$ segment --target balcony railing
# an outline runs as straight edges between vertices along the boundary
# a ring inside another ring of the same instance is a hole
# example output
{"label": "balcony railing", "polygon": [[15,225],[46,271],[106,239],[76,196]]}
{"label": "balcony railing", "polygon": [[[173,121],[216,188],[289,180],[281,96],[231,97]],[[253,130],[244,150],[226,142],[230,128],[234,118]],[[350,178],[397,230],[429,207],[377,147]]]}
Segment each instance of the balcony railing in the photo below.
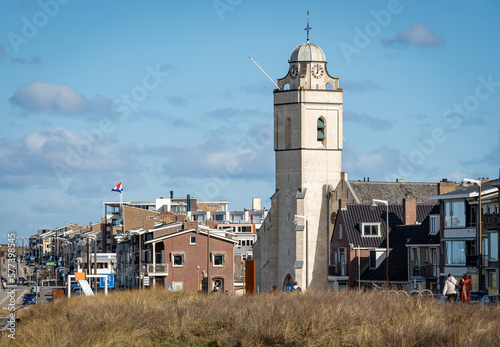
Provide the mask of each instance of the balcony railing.
{"label": "balcony railing", "polygon": [[329,265],[328,270],[328,275],[331,276],[347,276],[347,267],[345,263],[344,265],[338,266],[333,265]]}
{"label": "balcony railing", "polygon": [[500,227],[500,214],[496,213],[491,213],[493,214],[487,214],[483,216],[483,223],[485,228],[496,228]]}
{"label": "balcony railing", "polygon": [[147,270],[149,275],[163,275],[168,276],[168,272],[169,264],[162,264],[156,263],[158,264],[147,264]]}
{"label": "balcony railing", "polygon": [[478,265],[478,255],[466,255],[466,266],[469,267],[477,267]]}
{"label": "balcony railing", "polygon": [[439,265],[437,264],[429,264],[431,265],[414,266],[413,269],[412,276],[419,276],[425,278],[434,277],[438,277],[439,275]]}

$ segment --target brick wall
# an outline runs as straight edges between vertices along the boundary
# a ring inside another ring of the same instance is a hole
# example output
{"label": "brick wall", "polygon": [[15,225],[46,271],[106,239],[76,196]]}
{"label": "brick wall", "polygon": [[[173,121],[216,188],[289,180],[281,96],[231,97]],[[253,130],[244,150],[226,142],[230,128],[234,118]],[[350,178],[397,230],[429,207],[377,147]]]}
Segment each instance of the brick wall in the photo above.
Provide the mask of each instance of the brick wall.
{"label": "brick wall", "polygon": [[[207,236],[203,234],[193,231],[164,240],[163,244],[165,252],[165,263],[169,263],[169,276],[164,278],[165,286],[173,286],[174,281],[183,282],[184,291],[195,291],[198,289],[197,282],[197,266],[201,267],[198,270],[200,282],[203,277],[202,273],[206,273],[207,265]],[[224,281],[224,291],[233,292],[234,281],[233,280],[233,243],[212,237],[210,239],[210,253],[224,253],[224,263],[223,267],[214,267],[210,255],[210,291],[212,288],[212,280],[216,278],[222,278]],[[173,267],[171,253],[184,253],[184,262],[182,267]],[[190,236],[196,236],[196,244],[190,244]]]}
{"label": "brick wall", "polygon": [[124,211],[124,215],[125,231],[133,229],[140,228],[144,226],[144,221],[147,217],[158,218],[160,214],[155,211],[150,211],[129,206],[123,206]]}

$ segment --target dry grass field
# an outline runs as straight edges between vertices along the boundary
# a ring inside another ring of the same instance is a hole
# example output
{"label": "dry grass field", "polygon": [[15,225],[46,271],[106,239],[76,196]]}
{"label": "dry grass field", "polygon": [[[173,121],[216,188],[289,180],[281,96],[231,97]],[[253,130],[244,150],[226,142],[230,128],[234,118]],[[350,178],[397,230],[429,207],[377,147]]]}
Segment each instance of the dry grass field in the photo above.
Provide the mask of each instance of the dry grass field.
{"label": "dry grass field", "polygon": [[112,292],[109,296],[86,297],[79,296],[18,311],[18,317],[22,319],[16,328],[15,341],[10,339],[4,334],[0,339],[0,346],[184,346],[496,346],[500,345],[500,309],[489,309],[473,304],[441,304],[431,299],[421,299],[388,293],[374,292],[361,293],[353,291],[292,294],[264,294],[242,297],[223,294],[194,294],[153,290],[143,292],[137,291]]}

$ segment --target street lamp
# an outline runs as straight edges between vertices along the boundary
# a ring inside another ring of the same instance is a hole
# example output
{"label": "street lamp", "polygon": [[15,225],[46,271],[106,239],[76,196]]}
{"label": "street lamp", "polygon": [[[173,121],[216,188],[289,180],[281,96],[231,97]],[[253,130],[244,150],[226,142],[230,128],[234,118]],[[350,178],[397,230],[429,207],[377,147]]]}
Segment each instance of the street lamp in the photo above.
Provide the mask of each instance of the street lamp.
{"label": "street lamp", "polygon": [[388,201],[384,200],[373,199],[371,205],[370,205],[373,211],[377,208],[377,203],[383,204],[386,205],[386,275],[387,289],[391,288],[390,287],[389,274],[389,218],[388,205]]}
{"label": "street lamp", "polygon": [[479,205],[478,210],[478,215],[477,226],[479,243],[478,248],[479,246],[478,272],[478,288],[480,292],[482,289],[482,205],[481,194],[482,196],[481,187],[481,180],[479,180],[464,178],[463,182],[467,183],[471,182],[478,185],[478,197],[479,197],[478,201]]}
{"label": "street lamp", "polygon": [[305,220],[305,245],[306,243],[305,250],[305,259],[306,275],[305,288],[307,291],[308,285],[308,279],[309,275],[308,266],[308,218],[307,216],[299,215],[295,215],[293,221],[295,225],[298,222],[297,218],[301,218]]}

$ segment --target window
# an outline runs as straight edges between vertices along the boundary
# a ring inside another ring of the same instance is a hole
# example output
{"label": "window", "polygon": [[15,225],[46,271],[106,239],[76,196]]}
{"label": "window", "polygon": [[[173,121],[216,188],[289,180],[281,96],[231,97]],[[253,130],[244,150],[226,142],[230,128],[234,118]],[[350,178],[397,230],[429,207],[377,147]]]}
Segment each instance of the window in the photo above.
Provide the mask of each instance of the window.
{"label": "window", "polygon": [[217,292],[223,292],[224,290],[224,280],[221,278],[217,278],[213,280],[213,290]]}
{"label": "window", "polygon": [[196,236],[191,236],[190,239],[190,243],[191,245],[196,244]]}
{"label": "window", "polygon": [[483,238],[482,241],[482,251],[483,265],[486,259],[487,260],[489,259],[488,256],[489,251],[488,244],[488,238]]}
{"label": "window", "polygon": [[465,241],[445,241],[445,249],[446,253],[445,260],[445,264],[450,265],[465,265]]}
{"label": "window", "polygon": [[250,233],[252,232],[252,227],[250,226],[241,226],[241,232],[245,232]]}
{"label": "window", "polygon": [[365,236],[379,236],[379,224],[362,224],[362,235]]}
{"label": "window", "polygon": [[291,118],[289,117],[287,117],[285,121],[285,148],[287,149],[291,148]]}
{"label": "window", "polygon": [[172,266],[175,267],[183,267],[184,259],[184,254],[182,253],[172,253]]}
{"label": "window", "polygon": [[216,267],[223,267],[224,265],[224,253],[213,253],[212,256],[213,266]]}
{"label": "window", "polygon": [[218,214],[214,216],[215,220],[218,221],[223,221],[224,219],[224,215],[222,214]]}
{"label": "window", "polygon": [[458,201],[454,202],[445,202],[445,227],[452,228],[465,227],[465,201]]}
{"label": "window", "polygon": [[339,224],[339,240],[342,240],[342,224]]}
{"label": "window", "polygon": [[415,266],[420,266],[420,256],[419,249],[417,248],[413,248],[412,253],[413,251],[413,255],[414,261]]}
{"label": "window", "polygon": [[346,254],[345,250],[342,250],[340,254],[341,272],[341,276],[346,276]]}
{"label": "window", "polygon": [[337,273],[337,264],[338,260],[337,256],[337,252],[335,252],[337,251],[333,252],[333,264],[332,264],[334,268],[334,272],[336,276]]}
{"label": "window", "polygon": [[492,261],[498,261],[498,232],[491,232],[490,235],[490,258],[488,258]]}
{"label": "window", "polygon": [[317,123],[317,140],[319,141],[323,141],[325,138],[325,126],[324,119],[322,118],[318,118]]}
{"label": "window", "polygon": [[429,231],[431,235],[436,235],[438,230],[437,225],[437,216],[430,216],[429,223]]}

